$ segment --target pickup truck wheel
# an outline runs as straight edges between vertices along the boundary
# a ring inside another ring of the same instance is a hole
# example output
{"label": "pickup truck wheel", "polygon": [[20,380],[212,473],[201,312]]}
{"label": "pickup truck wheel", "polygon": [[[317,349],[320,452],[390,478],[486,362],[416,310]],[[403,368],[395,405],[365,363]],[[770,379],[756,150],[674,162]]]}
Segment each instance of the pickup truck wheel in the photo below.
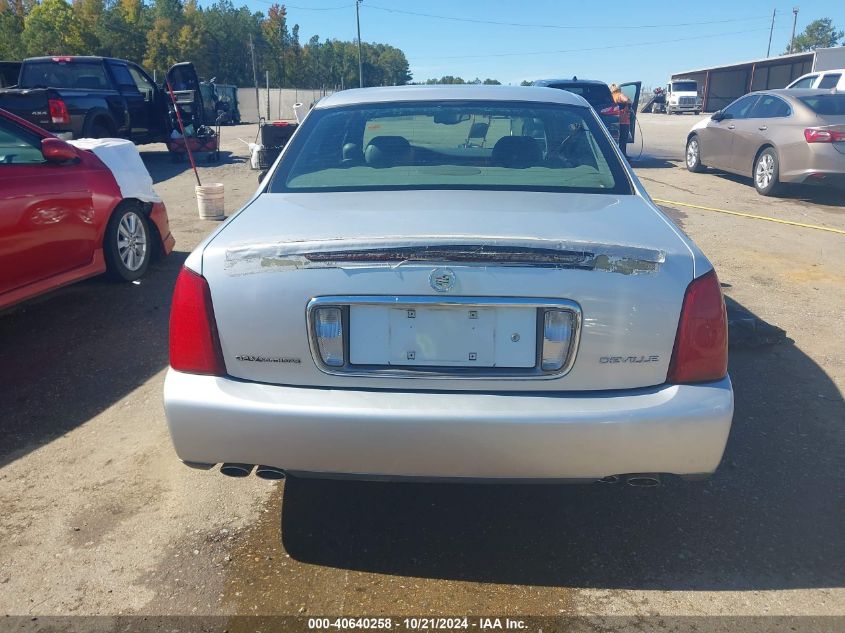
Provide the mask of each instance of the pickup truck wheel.
{"label": "pickup truck wheel", "polygon": [[153,252],[152,235],[147,217],[138,204],[125,204],[119,206],[113,213],[108,223],[104,237],[104,250],[109,276],[118,281],[133,281],[141,277],[146,272]]}
{"label": "pickup truck wheel", "polygon": [[102,138],[109,138],[113,136],[113,134],[109,128],[105,125],[99,122],[95,122],[90,126],[86,137],[89,138],[101,139]]}

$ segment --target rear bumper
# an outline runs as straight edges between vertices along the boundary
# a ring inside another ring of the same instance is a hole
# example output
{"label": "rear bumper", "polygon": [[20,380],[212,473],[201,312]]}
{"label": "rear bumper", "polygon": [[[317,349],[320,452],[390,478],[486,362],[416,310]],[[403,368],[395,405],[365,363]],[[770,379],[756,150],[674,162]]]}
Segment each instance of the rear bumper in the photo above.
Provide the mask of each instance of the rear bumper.
{"label": "rear bumper", "polygon": [[818,169],[806,169],[785,174],[780,177],[781,181],[790,183],[803,184],[828,185],[837,186],[841,187],[845,186],[845,170],[841,169],[836,170],[820,168]]}
{"label": "rear bumper", "polygon": [[842,144],[838,143],[836,148],[833,143],[815,143],[811,144],[798,144],[798,151],[787,151],[781,152],[781,161],[780,180],[784,182],[815,184],[842,184],[845,180],[845,149]]}
{"label": "rear bumper", "polygon": [[594,479],[616,474],[650,472],[696,475],[714,472],[721,459],[730,429],[733,411],[733,394],[729,378],[708,384],[654,387],[649,389],[567,395],[392,392],[287,387],[181,373],[170,369],[165,382],[164,401],[171,435],[178,457],[187,462],[213,463],[228,462],[271,465],[294,472],[397,477],[494,479]]}
{"label": "rear bumper", "polygon": [[153,203],[150,213],[150,219],[155,225],[161,238],[161,247],[163,255],[169,255],[175,246],[175,238],[173,237],[169,227],[169,220],[164,203]]}

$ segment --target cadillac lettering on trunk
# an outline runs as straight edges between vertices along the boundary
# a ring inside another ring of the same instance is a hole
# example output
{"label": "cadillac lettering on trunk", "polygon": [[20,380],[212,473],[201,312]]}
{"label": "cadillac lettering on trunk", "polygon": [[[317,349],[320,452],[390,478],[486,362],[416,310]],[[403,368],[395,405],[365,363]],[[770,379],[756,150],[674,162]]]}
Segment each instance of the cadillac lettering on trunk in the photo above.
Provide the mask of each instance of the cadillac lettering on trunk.
{"label": "cadillac lettering on trunk", "polygon": [[316,104],[248,203],[189,256],[176,284],[171,315],[170,364],[164,395],[170,431],[179,458],[192,465],[220,465],[225,474],[294,475],[463,480],[596,480],[615,475],[666,473],[697,477],[714,472],[720,461],[731,425],[733,398],[728,372],[725,306],[715,271],[699,249],[654,206],[587,102],[572,93],[538,88],[483,86],[413,86],[343,91]]}

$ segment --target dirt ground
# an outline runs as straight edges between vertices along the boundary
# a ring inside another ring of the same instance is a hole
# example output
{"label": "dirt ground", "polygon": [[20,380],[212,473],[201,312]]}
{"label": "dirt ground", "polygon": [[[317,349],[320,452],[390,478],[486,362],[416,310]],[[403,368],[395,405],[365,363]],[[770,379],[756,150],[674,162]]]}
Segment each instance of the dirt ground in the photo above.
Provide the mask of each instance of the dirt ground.
{"label": "dirt ground", "polygon": [[[198,219],[192,174],[185,163],[172,163],[162,146],[144,146],[141,153],[169,210],[177,250],[137,284],[119,285],[100,278],[71,286],[0,315],[0,615],[198,614],[389,615],[475,614],[546,615],[845,615],[845,471],[843,465],[845,358],[845,235],[733,216],[680,205],[684,202],[845,230],[845,193],[795,189],[779,200],[760,197],[747,179],[715,173],[691,174],[682,169],[683,142],[694,118],[641,114],[644,148],[631,146],[632,163],[647,189],[712,259],[729,298],[758,317],[787,331],[788,344],[731,350],[730,370],[736,392],[736,415],[724,462],[714,477],[700,484],[669,482],[656,490],[611,486],[501,486],[363,483],[291,480],[279,484],[192,470],[179,463],[171,446],[160,398],[167,361],[167,320],[173,282],[185,257],[217,224]],[[227,213],[236,210],[257,187],[256,172],[249,170],[245,140],[254,139],[254,125],[223,129],[223,154],[220,164],[200,163],[202,180],[225,183]]]}

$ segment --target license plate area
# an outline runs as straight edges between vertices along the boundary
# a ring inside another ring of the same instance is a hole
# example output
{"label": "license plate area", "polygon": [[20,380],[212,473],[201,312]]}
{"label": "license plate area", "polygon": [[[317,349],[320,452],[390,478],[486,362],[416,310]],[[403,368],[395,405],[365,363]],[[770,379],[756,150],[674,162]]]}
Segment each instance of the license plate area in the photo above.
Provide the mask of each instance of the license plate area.
{"label": "license plate area", "polygon": [[373,365],[407,367],[532,368],[537,365],[537,309],[531,307],[453,306],[402,305],[398,306],[354,305],[349,307],[349,361],[352,366]]}
{"label": "license plate area", "polygon": [[[311,351],[316,365],[323,372],[336,375],[405,378],[446,378],[549,379],[562,377],[572,369],[579,346],[582,317],[580,306],[576,302],[564,299],[413,296],[325,296],[311,299],[306,310]],[[571,316],[571,337],[565,362],[558,368],[544,370],[547,332],[543,320],[549,311],[563,312]],[[326,332],[317,324],[332,310],[342,314],[343,362],[329,365],[320,354]]]}

